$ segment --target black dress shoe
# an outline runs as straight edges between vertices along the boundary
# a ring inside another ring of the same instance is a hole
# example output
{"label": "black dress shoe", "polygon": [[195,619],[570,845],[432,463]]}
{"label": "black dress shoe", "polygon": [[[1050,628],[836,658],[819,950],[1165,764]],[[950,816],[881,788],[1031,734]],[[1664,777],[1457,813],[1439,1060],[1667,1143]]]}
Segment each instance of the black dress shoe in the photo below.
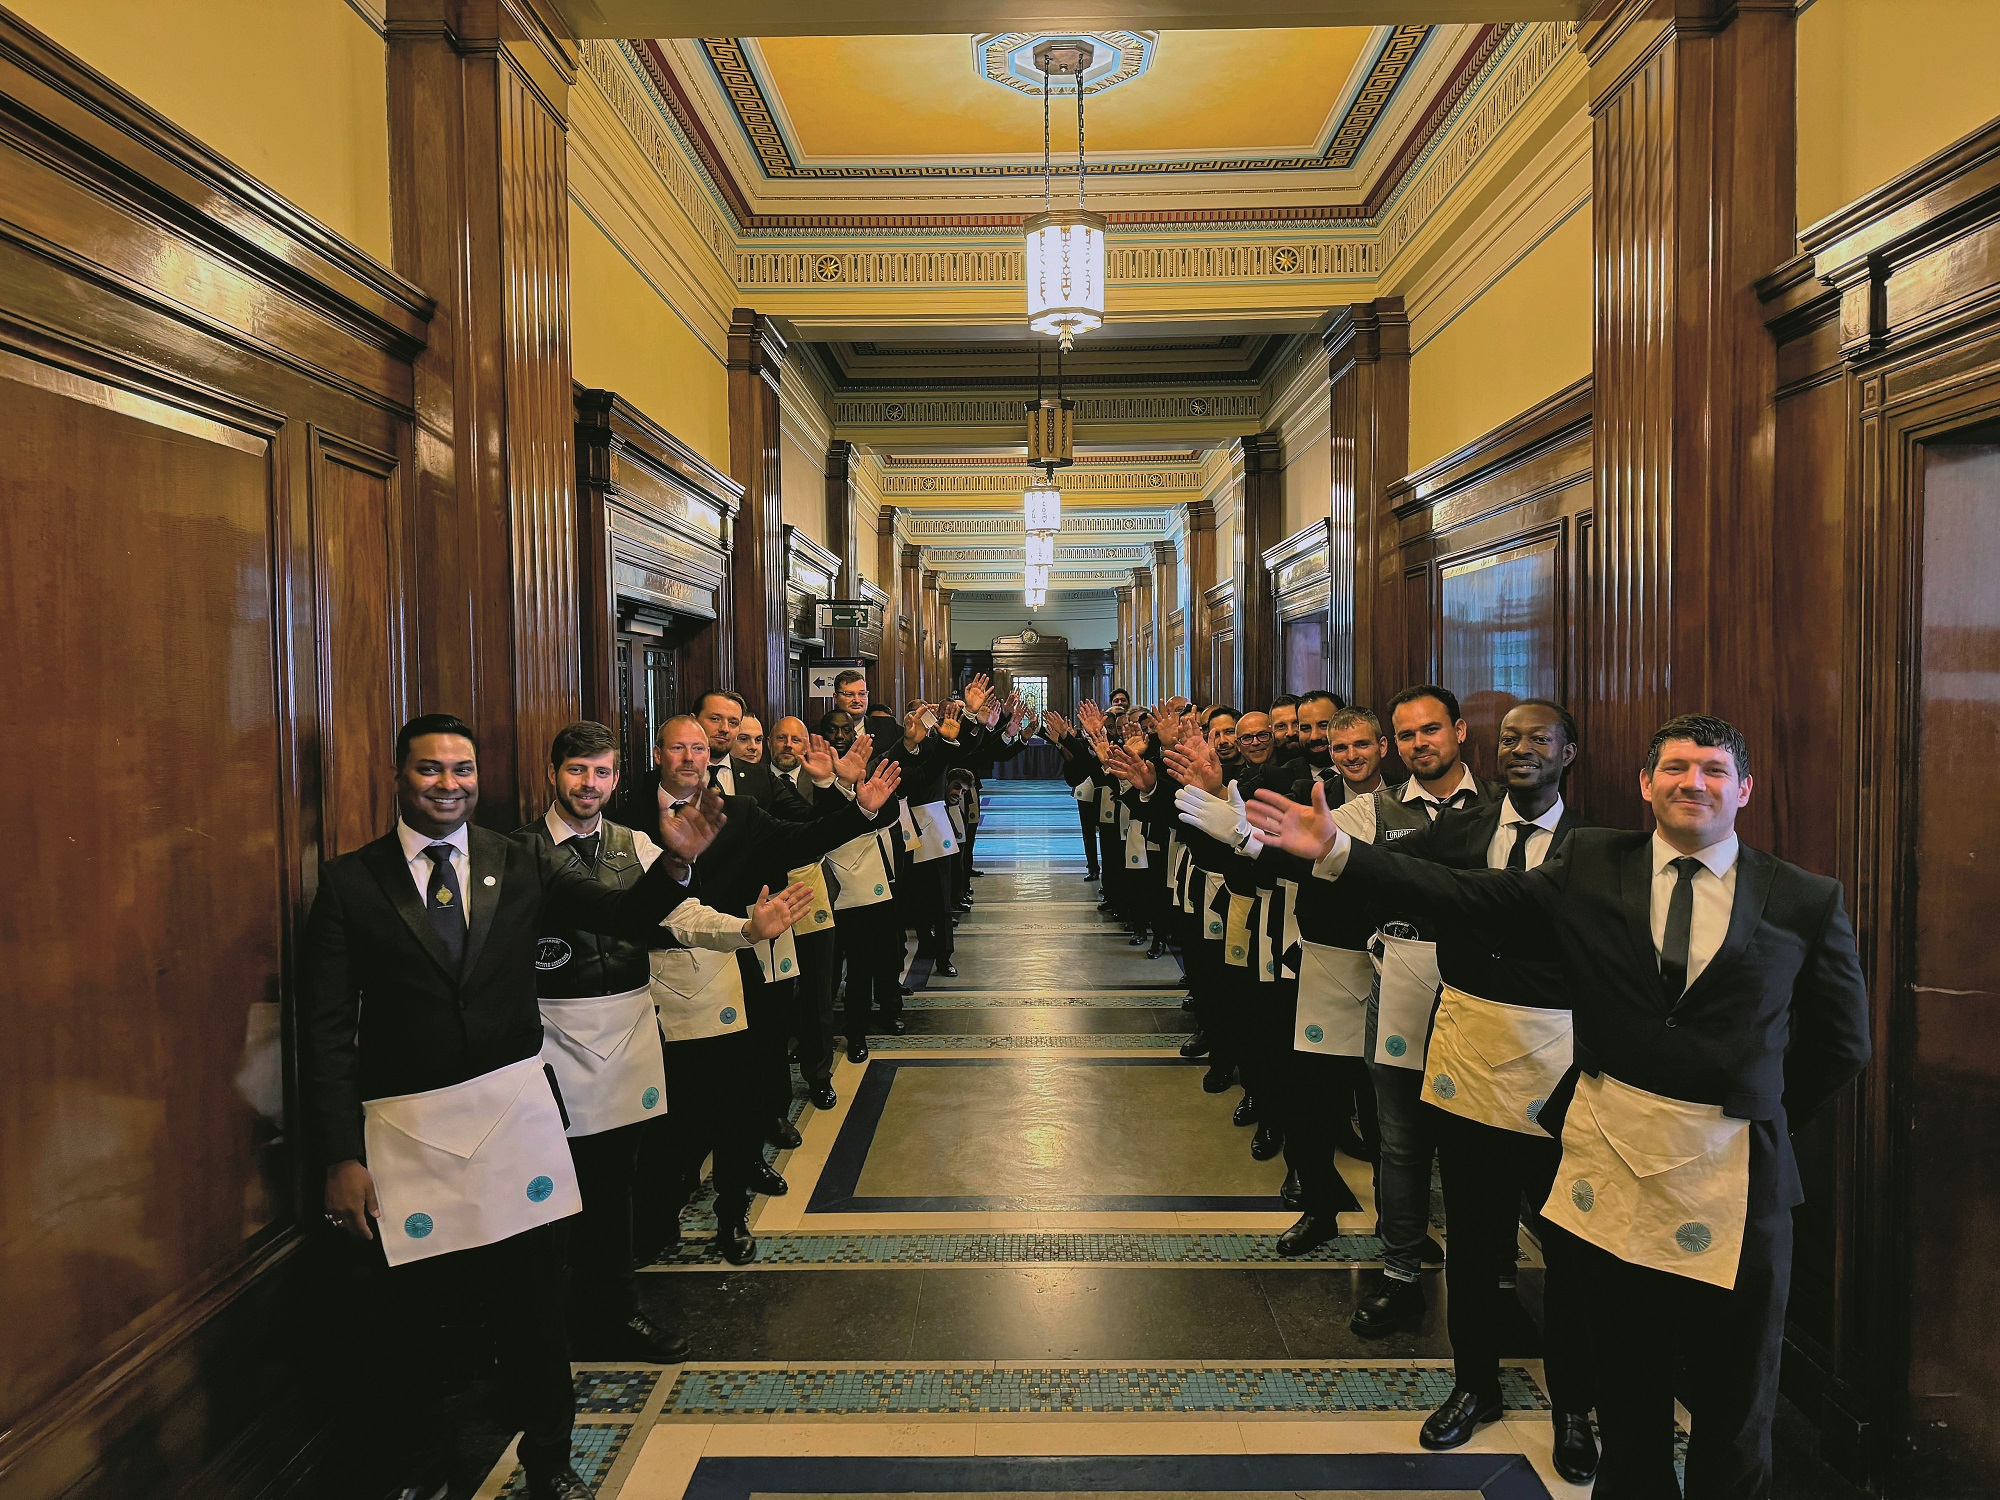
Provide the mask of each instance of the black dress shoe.
{"label": "black dress shoe", "polygon": [[1169,950],[1166,944],[1163,940],[1156,938],[1149,949],[1147,954],[1148,960],[1154,960],[1166,956]]}
{"label": "black dress shoe", "polygon": [[596,1492],[568,1465],[553,1473],[529,1477],[527,1491],[530,1500],[595,1500]]}
{"label": "black dress shoe", "polygon": [[[819,1084],[812,1089],[809,1098],[815,1109],[823,1112],[833,1110],[838,1102],[837,1094],[829,1084]],[[864,1047],[862,1051],[863,1059],[867,1055]]]}
{"label": "black dress shoe", "polygon": [[865,1042],[854,1042],[848,1046],[846,1055],[850,1063],[860,1064],[866,1062],[870,1056],[870,1052]]}
{"label": "black dress shoe", "polygon": [[788,1183],[768,1162],[759,1161],[749,1175],[749,1183],[752,1193],[773,1197],[782,1197],[788,1193]]}
{"label": "black dress shoe", "polygon": [[1357,1160],[1373,1163],[1379,1161],[1379,1150],[1372,1146],[1350,1131],[1335,1136],[1335,1150]]}
{"label": "black dress shoe", "polygon": [[1134,947],[1142,947],[1147,946],[1149,939],[1143,931],[1136,933],[1130,940],[1128,945]]}
{"label": "black dress shoe", "polygon": [[908,1022],[903,1016],[899,1015],[888,1020],[885,1024],[884,1028],[889,1034],[897,1036],[906,1035],[908,1028]]}
{"label": "black dress shoe", "polygon": [[1288,1172],[1279,1193],[1280,1202],[1284,1207],[1295,1210],[1302,1210],[1304,1205],[1302,1185],[1294,1168]]}
{"label": "black dress shoe", "polygon": [[1587,1484],[1593,1480],[1599,1461],[1598,1444],[1587,1414],[1558,1412],[1553,1413],[1554,1444],[1553,1449],[1554,1466],[1561,1477],[1573,1484]]}
{"label": "black dress shoe", "polygon": [[1282,1256],[1292,1257],[1305,1254],[1331,1241],[1338,1233],[1336,1219],[1330,1216],[1317,1216],[1306,1212],[1296,1222],[1280,1235],[1276,1243],[1277,1252]]}
{"label": "black dress shoe", "polygon": [[668,1365],[680,1364],[688,1358],[690,1350],[686,1338],[661,1329],[642,1313],[636,1313],[622,1322],[615,1324],[579,1341],[582,1352],[576,1357],[610,1362],[636,1360],[648,1363]]}
{"label": "black dress shoe", "polygon": [[1232,1086],[1234,1081],[1234,1065],[1224,1065],[1211,1058],[1211,1065],[1205,1072],[1202,1079],[1202,1087],[1205,1093],[1216,1094],[1224,1092]]}
{"label": "black dress shoe", "polygon": [[1097,911],[1108,915],[1115,914],[1115,908],[1113,903],[1108,900],[1098,903]]}
{"label": "black dress shoe", "polygon": [[1210,1043],[1203,1032],[1197,1031],[1179,1047],[1179,1055],[1185,1058],[1192,1059],[1202,1057],[1210,1051]]}
{"label": "black dress shoe", "polygon": [[908,997],[914,995],[915,991],[913,987],[906,982],[899,982],[898,987],[898,991],[901,996]]}
{"label": "black dress shoe", "polygon": [[1421,1285],[1416,1282],[1406,1282],[1383,1276],[1374,1290],[1361,1298],[1349,1322],[1353,1333],[1367,1337],[1380,1337],[1414,1325],[1420,1321],[1425,1311],[1426,1301]]}
{"label": "black dress shoe", "polygon": [[1232,1124],[1238,1127],[1246,1127],[1258,1122],[1258,1110],[1254,1096],[1246,1092],[1235,1108],[1232,1115]]}
{"label": "black dress shoe", "polygon": [[958,977],[959,971],[955,964],[949,959],[944,959],[936,963],[933,969],[933,975],[941,977]]}
{"label": "black dress shoe", "polygon": [[1258,1124],[1250,1148],[1253,1159],[1261,1162],[1273,1159],[1283,1150],[1284,1134],[1270,1122],[1264,1121]]}
{"label": "black dress shoe", "polygon": [[796,1150],[802,1145],[802,1138],[796,1127],[788,1119],[776,1119],[766,1134],[766,1141],[782,1150]]}
{"label": "black dress shoe", "polygon": [[974,868],[969,871],[971,878],[983,878],[987,872]]}
{"label": "black dress shoe", "polygon": [[1454,1388],[1447,1400],[1424,1421],[1419,1434],[1419,1444],[1427,1450],[1440,1451],[1458,1448],[1471,1440],[1480,1425],[1499,1420],[1505,1411],[1497,1393],[1488,1395],[1459,1386]]}
{"label": "black dress shoe", "polygon": [[746,1265],[755,1259],[757,1249],[756,1242],[743,1222],[736,1222],[719,1224],[716,1236],[716,1244],[723,1258],[732,1265]]}
{"label": "black dress shoe", "polygon": [[1434,1236],[1427,1234],[1420,1249],[1421,1261],[1426,1264],[1445,1264],[1446,1254]]}

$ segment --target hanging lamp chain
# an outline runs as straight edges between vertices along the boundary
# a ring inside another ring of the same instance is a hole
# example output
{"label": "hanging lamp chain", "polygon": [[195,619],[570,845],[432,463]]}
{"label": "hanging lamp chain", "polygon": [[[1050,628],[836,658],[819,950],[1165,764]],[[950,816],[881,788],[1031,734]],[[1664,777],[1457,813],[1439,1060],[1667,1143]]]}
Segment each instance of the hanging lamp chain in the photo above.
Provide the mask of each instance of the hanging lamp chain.
{"label": "hanging lamp chain", "polygon": [[1051,113],[1051,76],[1045,65],[1043,69],[1044,93],[1044,162],[1045,212],[1052,212],[1052,158],[1050,117]]}
{"label": "hanging lamp chain", "polygon": [[1077,198],[1079,211],[1085,206],[1084,106],[1084,76],[1080,67],[1075,77],[1078,139],[1077,168]]}

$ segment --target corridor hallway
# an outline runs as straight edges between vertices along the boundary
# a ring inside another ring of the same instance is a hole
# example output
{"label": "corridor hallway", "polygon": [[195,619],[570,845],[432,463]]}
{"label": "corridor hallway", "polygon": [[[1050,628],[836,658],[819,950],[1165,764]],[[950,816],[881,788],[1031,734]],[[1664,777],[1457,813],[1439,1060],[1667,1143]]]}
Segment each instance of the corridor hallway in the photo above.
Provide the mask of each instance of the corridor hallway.
{"label": "corridor hallway", "polygon": [[[1509,1415],[1456,1454],[1421,1454],[1416,1426],[1452,1387],[1439,1271],[1425,1273],[1432,1306],[1419,1331],[1370,1342],[1349,1333],[1348,1320],[1373,1254],[1372,1212],[1343,1214],[1340,1239],[1297,1261],[1279,1260],[1273,1239],[1296,1216],[1277,1201],[1285,1164],[1250,1159],[1250,1132],[1229,1122],[1241,1091],[1209,1096],[1177,1049],[1190,1028],[1174,958],[1149,959],[1098,905],[1082,859],[1074,802],[1058,782],[988,782],[976,845],[976,904],[957,932],[958,979],[925,983],[906,1004],[907,1035],[871,1040],[871,1060],[837,1070],[838,1108],[825,1115],[800,1102],[801,1148],[775,1158],[791,1185],[786,1198],[757,1200],[757,1262],[739,1271],[716,1260],[693,1210],[681,1252],[642,1275],[642,1303],[658,1324],[685,1332],[695,1352],[684,1368],[580,1366],[576,1468],[610,1500],[873,1492],[974,1495],[1292,1491],[1342,1496],[1581,1496],[1548,1468],[1549,1428],[1529,1326],[1502,1376]],[[479,1495],[518,1494],[522,1481],[509,1455],[493,1469]],[[1369,1202],[1368,1166],[1342,1159],[1358,1200]]]}

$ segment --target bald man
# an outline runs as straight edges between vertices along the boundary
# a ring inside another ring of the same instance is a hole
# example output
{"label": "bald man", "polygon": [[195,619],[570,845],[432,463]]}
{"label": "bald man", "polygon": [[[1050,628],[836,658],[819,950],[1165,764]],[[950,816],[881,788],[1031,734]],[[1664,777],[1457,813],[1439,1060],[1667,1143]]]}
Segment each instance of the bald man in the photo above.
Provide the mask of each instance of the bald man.
{"label": "bald man", "polygon": [[[797,1061],[816,1109],[831,1110],[838,1101],[831,1085],[835,1039],[834,998],[836,972],[835,929],[797,934],[795,941],[801,974],[794,990],[788,1031],[795,1041]],[[810,745],[807,724],[793,715],[775,721],[768,740],[770,771],[781,792],[788,786],[817,814],[830,810],[826,798],[842,799],[834,788],[818,789],[805,769],[803,759]],[[779,1113],[770,1126],[770,1139],[782,1145],[797,1141],[796,1129],[785,1118],[792,1092],[788,1067],[774,1081],[782,1081],[782,1091],[773,1090]]]}

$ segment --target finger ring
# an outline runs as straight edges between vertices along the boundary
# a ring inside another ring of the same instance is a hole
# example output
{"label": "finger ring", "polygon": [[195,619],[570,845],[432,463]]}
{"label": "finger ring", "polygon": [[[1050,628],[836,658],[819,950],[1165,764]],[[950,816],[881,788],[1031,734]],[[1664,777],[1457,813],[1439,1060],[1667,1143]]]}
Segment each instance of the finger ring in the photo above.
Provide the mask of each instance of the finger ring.
{"label": "finger ring", "polygon": [[325,1222],[338,1228],[343,1222],[340,1216],[330,1213],[325,1213],[323,1216]]}

